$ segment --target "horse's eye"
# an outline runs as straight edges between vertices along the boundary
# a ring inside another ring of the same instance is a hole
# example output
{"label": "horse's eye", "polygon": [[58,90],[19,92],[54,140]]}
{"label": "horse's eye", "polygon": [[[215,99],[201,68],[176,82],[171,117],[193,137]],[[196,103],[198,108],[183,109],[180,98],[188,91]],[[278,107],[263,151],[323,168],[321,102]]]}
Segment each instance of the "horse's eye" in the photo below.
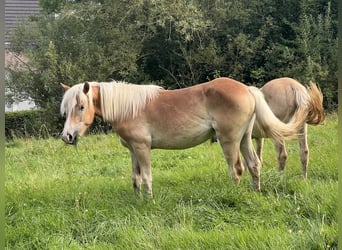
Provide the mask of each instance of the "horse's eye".
{"label": "horse's eye", "polygon": [[80,107],[80,111],[83,111],[85,107],[83,106],[85,105],[81,105]]}

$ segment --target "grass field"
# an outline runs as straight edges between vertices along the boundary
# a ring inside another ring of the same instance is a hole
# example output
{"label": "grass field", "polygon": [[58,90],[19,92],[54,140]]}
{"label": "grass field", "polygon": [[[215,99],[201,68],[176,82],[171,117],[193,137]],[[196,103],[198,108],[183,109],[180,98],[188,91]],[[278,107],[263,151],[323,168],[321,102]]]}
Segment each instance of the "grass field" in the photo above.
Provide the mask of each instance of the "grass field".
{"label": "grass field", "polygon": [[289,158],[285,173],[278,173],[275,152],[269,139],[265,142],[264,159],[261,181],[262,189],[260,193],[251,191],[251,177],[246,171],[239,186],[234,186],[230,181],[226,164],[218,144],[205,143],[194,148],[179,151],[153,150],[152,161],[154,200],[140,199],[134,196],[131,183],[131,170],[129,152],[120,145],[116,134],[86,136],[81,139],[77,148],[65,145],[60,139],[37,140],[33,139],[16,139],[5,144],[6,167],[6,241],[5,245],[7,249],[337,249],[338,228],[337,221],[338,202],[337,197],[338,181],[337,158],[337,115],[330,115],[322,126],[309,127],[310,160],[307,181],[302,180],[297,142],[288,142]]}

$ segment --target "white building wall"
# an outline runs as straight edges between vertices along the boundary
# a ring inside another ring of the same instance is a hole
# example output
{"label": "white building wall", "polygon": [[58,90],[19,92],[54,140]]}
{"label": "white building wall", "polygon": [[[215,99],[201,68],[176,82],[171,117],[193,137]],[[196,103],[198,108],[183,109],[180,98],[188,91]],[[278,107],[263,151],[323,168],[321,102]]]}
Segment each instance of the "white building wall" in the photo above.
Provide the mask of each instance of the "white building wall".
{"label": "white building wall", "polygon": [[[33,15],[39,15],[40,11],[39,0],[5,0],[5,48],[10,48],[9,38],[11,33],[17,26],[17,22],[26,18]],[[10,104],[6,103],[5,108],[5,112],[6,112],[35,109],[35,105],[31,100],[27,100],[25,101],[17,102]],[[6,57],[5,66],[9,63],[13,63],[13,57],[8,57],[6,52]]]}
{"label": "white building wall", "polygon": [[34,102],[30,101],[24,101],[20,102],[16,102],[12,104],[6,104],[5,107],[5,112],[12,112],[16,111],[29,110],[36,109]]}

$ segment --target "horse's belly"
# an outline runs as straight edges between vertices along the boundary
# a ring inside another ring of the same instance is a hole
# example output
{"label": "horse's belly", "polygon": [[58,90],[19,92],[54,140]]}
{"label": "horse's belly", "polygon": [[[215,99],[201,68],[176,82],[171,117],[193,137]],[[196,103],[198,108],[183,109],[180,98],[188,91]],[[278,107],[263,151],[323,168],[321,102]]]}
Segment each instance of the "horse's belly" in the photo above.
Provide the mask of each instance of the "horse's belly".
{"label": "horse's belly", "polygon": [[193,147],[202,143],[210,138],[214,135],[214,130],[208,125],[202,125],[200,126],[189,127],[183,128],[175,128],[174,130],[166,131],[155,131],[152,135],[152,141],[151,148],[168,149],[183,149]]}

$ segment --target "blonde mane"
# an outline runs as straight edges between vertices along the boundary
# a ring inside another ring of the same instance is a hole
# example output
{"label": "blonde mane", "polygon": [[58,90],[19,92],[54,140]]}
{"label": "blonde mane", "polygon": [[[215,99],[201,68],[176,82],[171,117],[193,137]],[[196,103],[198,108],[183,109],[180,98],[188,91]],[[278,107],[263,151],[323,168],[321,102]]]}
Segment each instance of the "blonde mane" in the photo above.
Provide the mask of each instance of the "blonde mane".
{"label": "blonde mane", "polygon": [[103,119],[110,122],[115,121],[120,121],[125,119],[129,117],[135,118],[149,101],[155,98],[158,94],[161,87],[156,85],[140,85],[130,84],[123,82],[105,82],[99,83],[100,88],[101,102],[101,108]]}
{"label": "blonde mane", "polygon": [[[90,86],[100,86],[101,108],[103,119],[110,122],[123,120],[129,117],[135,118],[149,101],[156,97],[162,87],[155,85],[137,85],[114,81],[112,82],[89,82]],[[69,115],[76,104],[76,100],[77,96],[81,100],[92,100],[92,91],[90,87],[88,94],[88,98],[83,92],[84,83],[80,83],[75,85],[66,91],[63,97],[60,109],[61,115]],[[93,105],[93,101],[89,101],[89,105]]]}

